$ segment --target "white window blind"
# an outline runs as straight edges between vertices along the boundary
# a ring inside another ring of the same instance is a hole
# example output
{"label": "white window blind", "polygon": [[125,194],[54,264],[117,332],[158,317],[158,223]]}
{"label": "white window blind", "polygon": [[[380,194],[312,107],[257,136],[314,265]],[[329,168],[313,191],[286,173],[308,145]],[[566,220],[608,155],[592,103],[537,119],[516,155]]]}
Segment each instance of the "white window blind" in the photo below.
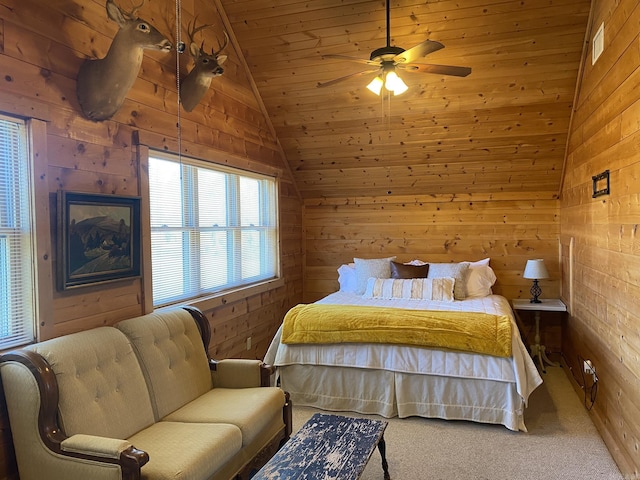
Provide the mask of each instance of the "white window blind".
{"label": "white window blind", "polygon": [[31,218],[31,195],[30,164],[26,139],[26,125],[21,121],[0,115],[0,270],[2,274],[0,280],[0,350],[33,341],[34,337],[35,312],[34,303],[34,268],[32,258],[33,232]]}
{"label": "white window blind", "polygon": [[149,162],[153,302],[155,307],[275,278],[278,274],[277,203],[276,182],[274,178],[258,175],[202,162],[151,152]]}

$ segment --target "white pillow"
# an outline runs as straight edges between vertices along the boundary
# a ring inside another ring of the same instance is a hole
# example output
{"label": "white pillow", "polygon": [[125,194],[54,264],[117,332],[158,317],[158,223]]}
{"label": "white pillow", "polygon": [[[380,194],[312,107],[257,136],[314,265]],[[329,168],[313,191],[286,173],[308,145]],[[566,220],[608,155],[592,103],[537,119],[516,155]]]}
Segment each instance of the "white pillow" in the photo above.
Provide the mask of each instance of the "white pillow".
{"label": "white pillow", "polygon": [[429,269],[427,278],[431,279],[435,278],[450,277],[455,279],[454,294],[454,298],[457,300],[463,300],[466,296],[466,277],[469,266],[469,262],[448,263],[429,263]]}
{"label": "white pillow", "polygon": [[355,265],[354,263],[350,263],[341,265],[338,269],[338,274],[339,290],[344,292],[351,293],[355,293],[357,290],[357,281]]}
{"label": "white pillow", "polygon": [[447,278],[444,277],[435,279],[422,278],[404,279],[395,279],[369,278],[367,284],[366,290],[363,298],[399,299],[453,301],[454,297],[453,293],[455,281],[453,278]]}
{"label": "white pillow", "polygon": [[469,268],[475,268],[485,266],[489,266],[490,260],[490,258],[486,258],[475,262],[468,262],[469,264]]}
{"label": "white pillow", "polygon": [[395,256],[392,257],[373,259],[354,258],[356,273],[357,284],[356,293],[360,295],[364,294],[367,286],[367,282],[369,278],[390,278],[391,274],[390,269],[390,261],[395,260]]}
{"label": "white pillow", "polygon": [[466,285],[467,294],[467,298],[474,298],[487,296],[492,294],[492,287],[497,279],[493,270],[489,265],[469,268]]}

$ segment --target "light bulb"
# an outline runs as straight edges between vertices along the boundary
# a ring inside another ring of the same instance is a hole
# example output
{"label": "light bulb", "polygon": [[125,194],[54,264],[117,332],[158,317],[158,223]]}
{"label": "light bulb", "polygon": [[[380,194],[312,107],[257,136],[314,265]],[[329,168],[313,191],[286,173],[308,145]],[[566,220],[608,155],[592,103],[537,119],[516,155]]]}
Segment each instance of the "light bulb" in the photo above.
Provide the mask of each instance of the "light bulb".
{"label": "light bulb", "polygon": [[377,95],[380,95],[381,90],[383,85],[383,81],[381,77],[380,76],[376,76],[367,86],[367,90],[368,89],[372,92]]}

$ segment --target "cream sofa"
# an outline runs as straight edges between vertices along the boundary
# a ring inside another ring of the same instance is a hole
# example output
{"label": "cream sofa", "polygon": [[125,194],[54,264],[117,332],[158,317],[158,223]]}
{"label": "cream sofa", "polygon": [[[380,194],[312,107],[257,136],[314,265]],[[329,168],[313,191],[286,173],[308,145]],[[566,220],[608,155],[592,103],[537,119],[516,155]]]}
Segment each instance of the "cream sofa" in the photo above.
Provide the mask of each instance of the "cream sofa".
{"label": "cream sofa", "polygon": [[245,478],[267,461],[291,433],[291,407],[286,394],[281,389],[267,386],[270,372],[260,361],[240,360],[211,361],[204,346],[209,344],[210,328],[207,320],[197,308],[175,309],[123,321],[112,327],[102,327],[45,341],[0,356],[0,368],[21,480],[186,479],[191,480]]}

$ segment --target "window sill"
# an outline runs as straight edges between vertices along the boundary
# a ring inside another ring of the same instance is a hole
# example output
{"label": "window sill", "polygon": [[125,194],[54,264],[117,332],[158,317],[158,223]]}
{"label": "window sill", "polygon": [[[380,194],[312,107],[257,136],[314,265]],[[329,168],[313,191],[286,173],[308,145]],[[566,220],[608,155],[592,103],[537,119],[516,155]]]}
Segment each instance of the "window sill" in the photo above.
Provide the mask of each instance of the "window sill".
{"label": "window sill", "polygon": [[285,283],[283,278],[277,278],[248,286],[227,290],[206,296],[190,299],[186,301],[159,307],[155,310],[160,311],[165,309],[188,305],[193,306],[203,311],[211,310],[224,305],[233,303],[251,296],[256,295],[284,286]]}

